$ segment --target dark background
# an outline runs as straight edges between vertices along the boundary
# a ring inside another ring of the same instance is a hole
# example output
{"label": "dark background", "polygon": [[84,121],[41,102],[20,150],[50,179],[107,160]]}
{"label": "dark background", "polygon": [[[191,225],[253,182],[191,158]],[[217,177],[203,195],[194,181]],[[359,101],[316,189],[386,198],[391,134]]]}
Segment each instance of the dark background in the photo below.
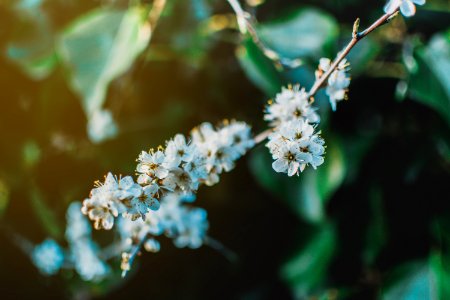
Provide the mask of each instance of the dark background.
{"label": "dark background", "polygon": [[[235,170],[222,176],[219,185],[200,188],[197,205],[208,210],[210,225],[209,234],[236,253],[238,260],[231,263],[220,253],[206,246],[196,250],[175,248],[167,238],[161,238],[162,250],[156,254],[144,253],[126,279],[113,278],[99,283],[84,283],[73,273],[65,271],[54,277],[43,277],[16,243],[19,236],[36,245],[50,235],[64,245],[65,210],[70,202],[83,200],[88,194],[93,182],[108,172],[134,174],[135,158],[141,150],[157,146],[178,132],[185,134],[204,120],[215,124],[226,117],[249,122],[255,134],[265,129],[262,107],[273,94],[262,88],[248,68],[249,61],[259,66],[262,74],[277,74],[273,85],[299,82],[309,88],[318,57],[333,57],[349,38],[354,18],[359,17],[364,28],[382,14],[383,1],[266,1],[258,7],[247,7],[263,26],[289,19],[296,11],[313,7],[331,19],[338,32],[316,52],[300,56],[306,64],[296,70],[278,70],[245,38],[238,36],[227,1],[170,1],[147,48],[125,74],[115,79],[109,87],[105,107],[111,109],[121,131],[117,137],[100,144],[90,142],[86,134],[86,119],[78,95],[70,88],[68,70],[59,61],[46,78],[37,80],[27,75],[19,63],[7,55],[10,45],[25,45],[29,51],[45,52],[45,40],[53,41],[73,20],[92,9],[100,7],[127,8],[128,1],[75,1],[47,0],[31,13],[16,8],[16,1],[1,1],[0,7],[0,87],[2,92],[0,115],[0,291],[2,299],[57,298],[231,299],[375,299],[383,296],[387,299],[423,299],[415,286],[439,291],[437,300],[448,294],[450,230],[449,171],[449,109],[448,78],[430,77],[433,70],[419,56],[436,34],[442,34],[448,43],[449,14],[447,1],[436,1],[419,9],[415,17],[407,20],[400,16],[375,32],[367,42],[364,58],[355,58],[348,101],[339,103],[337,112],[331,114],[321,91],[317,98],[323,122],[319,126],[328,145],[326,161],[322,171],[308,171],[293,179],[271,172],[271,160],[267,150],[261,144],[239,161]],[[228,22],[221,31],[204,30],[212,16],[226,15]],[[283,270],[300,256],[308,263],[289,275]],[[49,27],[42,32],[34,16],[38,14],[46,18]],[[404,61],[418,59],[419,68],[413,72]],[[406,294],[385,293],[398,284]],[[245,47],[249,57],[240,57],[236,47]],[[110,238],[107,233],[95,233],[100,242]],[[439,84],[447,98],[437,93],[435,84]],[[320,215],[310,212],[311,205],[319,207]],[[110,265],[118,270],[119,260],[112,260]],[[401,93],[399,82],[409,87]]]}

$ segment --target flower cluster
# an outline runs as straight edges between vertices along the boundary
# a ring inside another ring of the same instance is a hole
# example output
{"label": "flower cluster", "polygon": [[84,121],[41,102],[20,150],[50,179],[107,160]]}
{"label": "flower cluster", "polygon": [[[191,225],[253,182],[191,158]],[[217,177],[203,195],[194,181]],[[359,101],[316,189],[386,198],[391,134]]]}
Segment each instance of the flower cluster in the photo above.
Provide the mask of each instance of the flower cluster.
{"label": "flower cluster", "polygon": [[415,15],[416,9],[415,4],[420,5],[424,5],[426,1],[427,0],[389,0],[386,5],[385,4],[384,11],[389,14],[395,13],[394,12],[398,9],[400,9],[400,11],[404,16],[409,17]]}
{"label": "flower cluster", "polygon": [[184,196],[174,193],[170,193],[161,198],[161,208],[157,211],[152,211],[148,212],[145,220],[141,219],[133,221],[128,218],[120,218],[118,224],[118,229],[123,244],[122,247],[127,254],[123,256],[122,269],[126,271],[130,268],[129,258],[133,249],[139,242],[144,241],[143,248],[149,252],[158,252],[160,249],[160,243],[154,238],[163,234],[172,239],[175,246],[179,248],[188,247],[193,249],[198,248],[204,243],[208,227],[207,212],[203,209],[194,207],[185,203],[195,200],[189,196]]}
{"label": "flower cluster", "polygon": [[134,221],[140,218],[144,221],[148,212],[158,210],[160,206],[160,200],[163,195],[173,193],[184,195],[190,195],[195,193],[201,184],[212,185],[218,182],[220,173],[233,169],[235,161],[254,145],[249,126],[245,123],[232,121],[223,123],[217,130],[209,123],[204,123],[192,130],[190,140],[179,134],[167,142],[164,148],[160,146],[157,150],[143,151],[139,156],[136,170],[138,174],[137,183],[129,176],[122,178],[118,178],[109,173],[103,183],[97,182],[97,187],[92,190],[89,198],[83,202],[82,212],[92,220],[96,229],[111,229],[115,218],[121,215]]}
{"label": "flower cluster", "polygon": [[81,204],[78,202],[73,202],[68,208],[66,216],[67,222],[65,235],[70,248],[69,253],[70,253],[69,260],[72,263],[73,267],[83,280],[89,281],[94,280],[100,280],[109,274],[111,270],[109,266],[101,257],[101,249],[92,239],[92,229],[88,221],[81,212]]}
{"label": "flower cluster", "polygon": [[308,96],[304,88],[300,88],[300,85],[290,86],[290,84],[287,88],[283,87],[280,93],[278,93],[273,101],[271,100],[266,108],[266,112],[264,119],[271,122],[275,126],[285,122],[294,120],[305,119],[310,123],[318,123],[320,119],[314,108],[312,108],[308,100]]}
{"label": "flower cluster", "polygon": [[91,239],[92,228],[88,221],[81,212],[81,203],[77,202],[73,202],[68,208],[66,216],[67,222],[65,235],[69,249],[64,250],[57,242],[51,239],[47,239],[42,243],[34,247],[31,256],[33,262],[40,271],[46,275],[54,275],[62,268],[63,264],[65,269],[74,269],[84,281],[93,281],[100,280],[110,273],[110,268],[101,257],[101,248]]}
{"label": "flower cluster", "polygon": [[320,138],[319,133],[315,133],[315,127],[311,124],[316,124],[321,120],[308,100],[308,96],[304,89],[297,85],[286,88],[283,87],[281,92],[276,95],[275,100],[270,102],[266,109],[265,119],[272,122],[271,123],[275,130],[269,135],[269,141],[266,145],[269,149],[274,161],[272,165],[273,169],[277,172],[286,173],[290,176],[297,175],[304,170],[307,165],[311,165],[314,168],[321,165],[324,160],[322,156],[325,152],[324,141]]}
{"label": "flower cluster", "polygon": [[[330,103],[333,111],[335,111],[337,102],[345,99],[348,88],[350,84],[350,78],[348,75],[349,68],[349,64],[345,58],[339,64],[336,69],[336,70],[332,72],[328,79],[327,84],[326,91],[325,91],[329,98]],[[326,58],[321,58],[319,62],[318,70],[316,72],[316,77],[319,78],[323,73],[327,72],[330,68],[332,63],[330,59]]]}
{"label": "flower cluster", "polygon": [[289,177],[298,174],[304,170],[307,165],[311,165],[315,169],[323,163],[325,159],[321,156],[325,153],[324,140],[316,133],[314,133],[314,127],[308,123],[304,118],[299,120],[289,121],[281,124],[277,130],[269,136],[269,141],[267,145],[271,153],[274,160],[272,167],[276,172],[287,173]]}

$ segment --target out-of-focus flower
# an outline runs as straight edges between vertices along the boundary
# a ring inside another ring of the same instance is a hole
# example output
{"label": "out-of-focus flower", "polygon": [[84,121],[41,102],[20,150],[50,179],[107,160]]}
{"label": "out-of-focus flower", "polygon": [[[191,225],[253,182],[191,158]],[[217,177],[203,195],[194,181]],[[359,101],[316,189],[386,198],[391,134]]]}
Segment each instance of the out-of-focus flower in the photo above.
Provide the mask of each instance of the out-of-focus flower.
{"label": "out-of-focus flower", "polygon": [[[345,58],[339,64],[335,71],[332,72],[327,82],[326,93],[329,96],[329,100],[333,111],[337,110],[336,109],[337,102],[344,100],[346,96],[347,90],[350,84],[350,78],[348,74],[349,64]],[[329,70],[331,66],[331,60],[327,58],[321,58],[319,64],[318,71],[316,72],[316,76],[321,76],[325,72]]]}
{"label": "out-of-focus flower", "polygon": [[57,242],[52,239],[47,239],[40,244],[34,247],[32,254],[32,258],[33,262],[43,275],[53,275],[57,273],[63,265],[64,259],[64,254],[62,249]]}
{"label": "out-of-focus flower", "polygon": [[114,120],[112,115],[109,110],[96,110],[89,119],[87,126],[87,130],[89,139],[94,143],[99,143],[112,138],[116,137],[118,133],[118,127]]}
{"label": "out-of-focus flower", "polygon": [[409,17],[413,16],[415,14],[416,10],[415,4],[418,5],[424,5],[426,2],[426,0],[389,0],[386,5],[385,4],[384,10],[386,13],[391,14],[395,12],[396,10],[400,8],[400,11],[404,16]]}

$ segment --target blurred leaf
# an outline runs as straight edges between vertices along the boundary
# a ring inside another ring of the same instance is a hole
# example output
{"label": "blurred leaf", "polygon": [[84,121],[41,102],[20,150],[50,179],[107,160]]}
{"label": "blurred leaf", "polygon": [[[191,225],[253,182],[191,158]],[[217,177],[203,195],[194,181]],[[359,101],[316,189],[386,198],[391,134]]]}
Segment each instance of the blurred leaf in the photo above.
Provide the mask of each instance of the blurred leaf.
{"label": "blurred leaf", "polygon": [[36,165],[39,161],[41,157],[41,150],[37,144],[33,141],[29,141],[24,144],[22,151],[23,159],[23,163],[26,168],[31,168]]}
{"label": "blurred leaf", "polygon": [[[22,22],[14,34],[14,39],[7,45],[6,52],[6,56],[21,67],[25,73],[32,78],[38,80],[45,78],[51,73],[56,65],[57,61],[54,49],[53,33],[46,14],[38,7],[35,7],[35,5],[39,6],[40,2],[22,1],[17,10],[21,16]],[[32,13],[28,10],[33,10]]]}
{"label": "blurred leaf", "polygon": [[4,213],[8,205],[9,201],[10,193],[9,188],[5,181],[0,178],[0,217],[3,216]]}
{"label": "blurred leaf", "polygon": [[383,209],[383,197],[381,189],[378,187],[373,187],[369,192],[370,210],[369,223],[366,235],[366,243],[365,248],[362,254],[366,265],[372,265],[384,244],[386,243],[387,239],[387,233],[388,231]]}
{"label": "blurred leaf", "polygon": [[335,139],[330,138],[326,140],[327,146],[327,152],[325,156],[325,163],[316,170],[309,167],[302,173],[299,176],[289,177],[285,174],[276,173],[271,167],[272,161],[268,149],[264,148],[260,148],[252,154],[250,166],[257,181],[265,188],[286,202],[292,208],[293,212],[307,221],[315,223],[323,221],[325,216],[325,206],[327,202],[342,183],[346,174],[346,167],[344,155],[340,143]]}
{"label": "blurred leaf", "polygon": [[326,139],[327,151],[324,164],[316,169],[309,168],[302,174],[300,174],[300,183],[291,187],[290,193],[293,197],[289,200],[296,206],[296,212],[306,220],[310,222],[319,222],[323,220],[325,216],[325,205],[344,180],[346,173],[346,166],[343,152],[340,143],[335,139]]}
{"label": "blurred leaf", "polygon": [[450,35],[450,31],[447,31],[446,33],[435,35],[426,47],[418,48],[415,53],[417,68],[413,68],[410,64],[406,64],[411,74],[409,85],[409,91],[412,98],[434,109],[450,124]]}
{"label": "blurred leaf", "polygon": [[62,228],[65,228],[58,223],[57,219],[52,210],[46,203],[42,194],[38,187],[32,182],[30,189],[30,194],[31,204],[36,215],[43,226],[47,234],[56,239],[60,239],[62,236]]}
{"label": "blurred leaf", "polygon": [[377,42],[370,36],[368,36],[357,44],[352,51],[348,54],[347,59],[350,63],[351,72],[353,76],[361,73],[367,70],[367,66],[377,55],[381,49]]}
{"label": "blurred leaf", "polygon": [[436,300],[445,299],[449,299],[450,295],[450,270],[448,264],[445,266],[443,257],[437,252],[431,254],[428,261],[416,263],[410,263],[400,267],[393,271],[390,278],[391,282],[383,293],[382,299],[387,300],[402,300],[425,299]]}
{"label": "blurred leaf", "polygon": [[339,28],[335,19],[331,16],[320,10],[309,8],[303,8],[295,11],[289,14],[271,22],[261,23],[258,28],[261,38],[269,47],[278,52],[285,57],[292,58],[300,58],[307,57],[317,59],[323,56],[327,56],[327,50],[336,40],[338,36]]}
{"label": "blurred leaf", "polygon": [[146,21],[146,15],[147,9],[143,7],[133,7],[125,11],[113,10],[104,8],[93,11],[78,19],[68,28],[64,32],[59,43],[59,51],[64,62],[71,69],[71,84],[73,89],[81,95],[84,110],[88,116],[102,107],[105,100],[108,85],[113,80],[127,71],[141,52],[147,47],[151,34],[151,29]]}
{"label": "blurred leaf", "polygon": [[242,45],[238,47],[236,54],[239,60],[241,66],[247,76],[252,82],[269,96],[274,96],[281,88],[282,82],[279,73],[275,68],[272,61],[269,60],[254,43],[250,38],[249,38],[244,41]]}
{"label": "blurred leaf", "polygon": [[292,289],[297,299],[303,299],[319,286],[326,276],[327,270],[335,250],[337,238],[333,224],[322,224],[321,226],[308,242],[299,249],[281,268],[281,276],[289,285]]}

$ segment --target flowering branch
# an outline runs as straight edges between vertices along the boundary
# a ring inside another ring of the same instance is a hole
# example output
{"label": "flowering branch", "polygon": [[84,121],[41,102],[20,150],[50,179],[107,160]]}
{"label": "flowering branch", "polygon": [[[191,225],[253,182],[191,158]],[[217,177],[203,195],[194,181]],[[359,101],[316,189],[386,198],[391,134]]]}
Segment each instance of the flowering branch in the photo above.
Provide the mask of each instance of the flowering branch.
{"label": "flowering branch", "polygon": [[321,76],[316,81],[308,93],[308,98],[313,97],[322,86],[324,86],[325,81],[329,78],[332,73],[337,69],[339,65],[357,43],[373,31],[379,27],[387,23],[394,17],[399,13],[397,9],[394,13],[386,13],[365,30],[358,33],[360,21],[359,17],[355,22],[353,28],[352,39],[348,44],[338,55],[331,65],[331,67]]}

